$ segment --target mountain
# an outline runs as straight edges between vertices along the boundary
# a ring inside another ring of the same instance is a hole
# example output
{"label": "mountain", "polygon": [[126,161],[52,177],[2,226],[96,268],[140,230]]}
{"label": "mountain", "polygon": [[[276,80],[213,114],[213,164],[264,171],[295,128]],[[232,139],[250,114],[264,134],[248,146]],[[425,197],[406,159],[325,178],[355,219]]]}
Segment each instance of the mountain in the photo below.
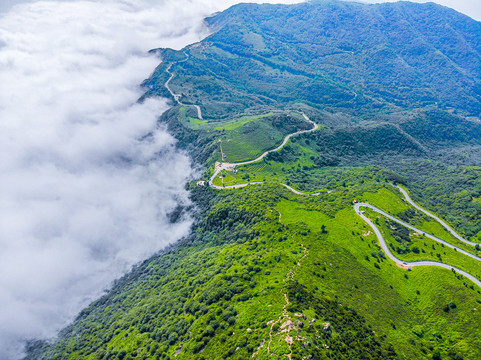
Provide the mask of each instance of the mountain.
{"label": "mountain", "polygon": [[[174,106],[160,118],[177,138],[179,148],[186,149],[203,173],[190,187],[194,209],[179,209],[170,217],[174,222],[189,210],[196,219],[191,235],[139,265],[112,286],[110,291],[79,314],[76,320],[52,342],[31,342],[27,359],[287,359],[476,359],[481,357],[480,343],[481,265],[478,255],[481,238],[481,24],[442,5],[403,2],[372,5],[337,1],[323,1],[289,5],[239,4],[206,20],[213,32],[208,38],[180,50],[156,49],[163,61],[144,84],[146,95],[170,97]],[[372,226],[377,226],[384,240],[379,239]],[[408,190],[417,206],[402,192]],[[362,216],[372,219],[371,226]]]}
{"label": "mountain", "polygon": [[[481,24],[450,9],[433,4],[415,4],[402,2],[394,4],[364,5],[355,3],[322,2],[294,5],[260,5],[244,4],[238,5],[208,20],[215,33],[200,43],[187,48],[188,59],[177,66],[178,74],[189,74],[181,79],[190,85],[183,87],[185,102],[195,103],[197,98],[202,98],[207,116],[214,118],[229,115],[233,109],[240,111],[258,105],[284,104],[299,100],[332,109],[348,109],[357,115],[372,111],[429,106],[462,109],[465,114],[479,116],[481,95]],[[163,80],[162,67],[152,81],[158,77]]]}

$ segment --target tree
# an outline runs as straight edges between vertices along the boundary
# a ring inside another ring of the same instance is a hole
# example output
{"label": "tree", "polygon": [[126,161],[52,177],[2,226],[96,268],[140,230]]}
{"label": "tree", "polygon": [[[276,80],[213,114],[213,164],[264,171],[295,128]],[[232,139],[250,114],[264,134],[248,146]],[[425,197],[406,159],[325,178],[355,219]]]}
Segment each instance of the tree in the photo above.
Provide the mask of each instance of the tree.
{"label": "tree", "polygon": [[169,335],[168,340],[171,345],[177,342],[178,338],[178,334],[175,332],[173,332]]}

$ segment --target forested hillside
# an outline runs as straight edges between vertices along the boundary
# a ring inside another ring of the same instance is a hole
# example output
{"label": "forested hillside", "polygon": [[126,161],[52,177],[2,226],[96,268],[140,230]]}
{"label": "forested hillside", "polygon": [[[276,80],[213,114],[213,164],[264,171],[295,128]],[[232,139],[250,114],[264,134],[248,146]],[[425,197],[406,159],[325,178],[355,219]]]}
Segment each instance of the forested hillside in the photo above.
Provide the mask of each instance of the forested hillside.
{"label": "forested hillside", "polygon": [[[175,65],[174,69],[180,76],[173,84],[178,84],[187,103],[201,99],[207,115],[213,118],[232,114],[232,110],[241,110],[256,105],[268,105],[301,101],[331,109],[338,109],[364,115],[368,112],[433,105],[443,108],[453,107],[469,115],[479,116],[481,93],[481,24],[450,9],[433,4],[417,4],[405,3],[373,5],[329,1],[288,6],[241,4],[207,20],[217,31],[201,43],[189,47],[185,53],[189,55],[186,60]],[[163,70],[162,66],[149,84],[162,86]]]}
{"label": "forested hillside", "polygon": [[[310,2],[293,6],[240,4],[207,20],[213,32],[207,39],[181,50],[157,49],[163,61],[144,84],[147,96],[171,97],[173,107],[159,119],[178,138],[178,148],[187,150],[201,172],[189,185],[194,206],[172,213],[172,222],[190,212],[195,219],[191,235],[137,266],[115,284],[109,292],[80,313],[76,321],[51,342],[31,342],[27,359],[477,359],[481,357],[481,288],[453,270],[430,266],[408,267],[388,259],[371,227],[356,214],[353,204],[368,203],[423,230],[420,234],[369,210],[365,212],[379,228],[393,254],[402,262],[438,261],[460,269],[481,280],[480,246],[481,234],[481,23],[440,5],[403,2],[372,5],[335,1]],[[403,184],[418,204],[446,221],[465,241],[459,240],[438,221],[414,207],[393,184]],[[425,236],[428,232],[457,248],[453,249]],[[282,146],[285,137],[297,133]],[[475,256],[468,258],[458,248]]]}

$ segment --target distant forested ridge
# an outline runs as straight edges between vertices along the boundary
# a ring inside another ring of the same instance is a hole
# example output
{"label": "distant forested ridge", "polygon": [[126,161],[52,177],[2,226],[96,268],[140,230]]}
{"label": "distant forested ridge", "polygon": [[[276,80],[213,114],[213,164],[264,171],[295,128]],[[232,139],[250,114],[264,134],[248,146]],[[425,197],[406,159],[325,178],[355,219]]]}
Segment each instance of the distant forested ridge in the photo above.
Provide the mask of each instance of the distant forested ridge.
{"label": "distant forested ridge", "polygon": [[[186,48],[190,58],[178,65],[177,72],[183,75],[185,101],[194,101],[201,98],[208,114],[215,117],[235,109],[244,109],[254,105],[303,101],[329,108],[348,110],[358,114],[386,109],[423,107],[430,105],[444,109],[453,108],[467,115],[480,116],[481,109],[481,24],[451,9],[434,4],[417,4],[405,2],[372,5],[344,2],[327,1],[288,5],[268,5],[240,4],[207,20],[215,33],[200,43]],[[161,67],[148,84],[155,84],[157,76],[163,76]]]}

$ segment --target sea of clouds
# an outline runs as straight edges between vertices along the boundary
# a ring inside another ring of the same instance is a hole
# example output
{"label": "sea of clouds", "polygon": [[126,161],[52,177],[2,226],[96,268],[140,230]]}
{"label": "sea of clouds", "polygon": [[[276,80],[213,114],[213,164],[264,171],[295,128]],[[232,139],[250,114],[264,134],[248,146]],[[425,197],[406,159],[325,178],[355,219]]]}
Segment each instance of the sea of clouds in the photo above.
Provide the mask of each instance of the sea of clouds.
{"label": "sea of clouds", "polygon": [[205,16],[228,7],[237,1],[148,0],[6,1],[0,8],[0,294],[0,359],[21,358],[26,339],[51,338],[86,305],[101,294],[116,279],[137,263],[188,233],[191,223],[189,217],[176,224],[169,223],[167,215],[180,203],[188,204],[188,195],[183,186],[193,174],[188,157],[175,149],[175,141],[156,120],[170,105],[166,99],[149,99],[141,104],[136,101],[143,94],[139,85],[160,62],[147,50],[159,47],[179,48],[199,40],[209,34],[202,21]]}

